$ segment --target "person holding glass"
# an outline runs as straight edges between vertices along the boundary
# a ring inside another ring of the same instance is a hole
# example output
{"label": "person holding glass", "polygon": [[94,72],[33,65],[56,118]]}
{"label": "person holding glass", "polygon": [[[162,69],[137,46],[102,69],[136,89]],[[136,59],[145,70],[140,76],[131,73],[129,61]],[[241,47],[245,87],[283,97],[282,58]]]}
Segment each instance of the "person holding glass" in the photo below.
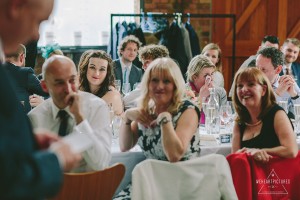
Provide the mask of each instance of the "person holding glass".
{"label": "person holding glass", "polygon": [[80,84],[79,89],[86,92],[89,92],[103,99],[109,105],[111,105],[115,115],[121,115],[123,112],[123,107],[122,98],[119,92],[115,88],[114,83],[115,79],[113,73],[113,64],[112,60],[108,54],[104,51],[100,50],[88,50],[87,54],[84,53],[84,58],[80,60],[79,64],[78,64],[80,76],[79,79]]}
{"label": "person holding glass", "polygon": [[[172,162],[184,161],[199,156],[200,150],[200,142],[198,132],[198,125],[200,114],[199,109],[189,101],[182,98],[184,91],[184,81],[179,66],[170,58],[156,58],[149,66],[145,72],[141,84],[141,90],[142,92],[139,106],[136,108],[127,109],[124,115],[119,137],[120,141],[120,147],[122,151],[127,151],[134,147],[138,143],[147,159],[148,158],[162,160]],[[130,186],[118,194],[115,199],[130,199]]]}
{"label": "person holding glass", "polygon": [[[215,93],[219,106],[225,105],[227,101],[227,97],[225,89],[214,85],[214,80],[213,75],[216,69],[215,65],[212,62],[207,56],[202,55],[198,55],[193,58],[189,64],[187,71],[186,96],[196,103],[202,109],[202,103],[208,101],[210,95],[209,88],[215,88]],[[204,123],[204,117],[201,117],[201,123]],[[203,116],[203,111],[200,115]]]}

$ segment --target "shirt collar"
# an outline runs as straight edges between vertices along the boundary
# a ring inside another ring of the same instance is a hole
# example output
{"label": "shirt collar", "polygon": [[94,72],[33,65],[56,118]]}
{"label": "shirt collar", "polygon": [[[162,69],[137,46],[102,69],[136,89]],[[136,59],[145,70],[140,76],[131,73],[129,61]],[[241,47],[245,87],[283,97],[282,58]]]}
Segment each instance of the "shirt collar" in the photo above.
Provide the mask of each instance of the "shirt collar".
{"label": "shirt collar", "polygon": [[[60,109],[54,104],[52,98],[51,101],[51,108],[53,116],[52,116],[54,121],[55,120],[56,120],[58,116],[58,112],[62,109]],[[65,110],[73,119],[74,117],[74,115],[70,112],[69,107],[68,105],[67,107],[62,110]]]}
{"label": "shirt collar", "polygon": [[126,66],[122,61],[122,59],[120,59],[121,66],[123,71],[124,71],[127,66],[130,71],[132,66],[132,61],[130,65]]}

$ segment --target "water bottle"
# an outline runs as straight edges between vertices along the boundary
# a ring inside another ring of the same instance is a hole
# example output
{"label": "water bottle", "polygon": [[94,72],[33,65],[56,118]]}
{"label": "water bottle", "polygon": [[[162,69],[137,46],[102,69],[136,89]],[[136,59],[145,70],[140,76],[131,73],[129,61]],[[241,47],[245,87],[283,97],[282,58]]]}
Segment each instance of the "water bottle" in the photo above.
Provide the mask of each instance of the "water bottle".
{"label": "water bottle", "polygon": [[219,108],[219,104],[217,100],[215,92],[215,88],[209,88],[210,94],[209,101],[208,99],[207,106],[205,120],[205,124],[206,130],[208,134],[219,134],[220,129],[220,125]]}

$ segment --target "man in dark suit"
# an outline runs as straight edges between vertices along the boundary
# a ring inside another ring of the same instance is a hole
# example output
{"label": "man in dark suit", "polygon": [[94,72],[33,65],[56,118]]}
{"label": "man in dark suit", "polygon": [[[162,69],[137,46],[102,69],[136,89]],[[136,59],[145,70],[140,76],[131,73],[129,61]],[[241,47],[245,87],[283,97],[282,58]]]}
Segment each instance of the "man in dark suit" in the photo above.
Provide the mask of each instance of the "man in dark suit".
{"label": "man in dark suit", "polygon": [[26,114],[27,113],[31,110],[31,106],[29,102],[29,99],[30,95],[36,94],[44,97],[48,96],[48,94],[44,92],[40,84],[40,82],[34,73],[33,69],[30,67],[24,67],[25,63],[26,52],[26,48],[24,45],[20,44],[18,50],[12,53],[6,55],[6,61],[5,68],[10,76],[15,89],[16,94],[20,102],[22,102],[24,106],[24,110]]}
{"label": "man in dark suit", "polygon": [[[41,199],[54,195],[58,192],[62,181],[62,170],[69,170],[80,161],[81,156],[72,152],[69,146],[63,142],[57,137],[48,132],[34,136],[28,119],[20,103],[17,99],[16,95],[4,68],[0,61],[0,125],[1,129],[0,134],[0,199]],[[25,43],[32,39],[37,40],[39,36],[38,32],[40,23],[48,18],[53,8],[54,0],[48,0],[44,1],[36,0],[0,0],[0,56],[14,52],[18,47],[19,43]],[[38,150],[43,148],[45,150]]]}
{"label": "man in dark suit", "polygon": [[132,90],[135,83],[140,82],[143,74],[142,70],[140,69],[132,63],[133,61],[137,56],[138,51],[141,45],[141,42],[135,36],[131,35],[124,37],[124,38],[121,42],[118,48],[118,53],[120,57],[120,59],[114,61],[114,71],[116,80],[121,80],[121,89],[123,88],[123,84],[126,83],[130,83],[131,89]]}
{"label": "man in dark suit", "polygon": [[280,74],[281,75],[289,75],[293,76],[293,77],[297,83],[297,84],[300,88],[300,63],[297,63],[296,61],[299,55],[300,45],[300,41],[296,38],[287,38],[284,42],[280,49],[284,55],[284,64],[283,69]]}

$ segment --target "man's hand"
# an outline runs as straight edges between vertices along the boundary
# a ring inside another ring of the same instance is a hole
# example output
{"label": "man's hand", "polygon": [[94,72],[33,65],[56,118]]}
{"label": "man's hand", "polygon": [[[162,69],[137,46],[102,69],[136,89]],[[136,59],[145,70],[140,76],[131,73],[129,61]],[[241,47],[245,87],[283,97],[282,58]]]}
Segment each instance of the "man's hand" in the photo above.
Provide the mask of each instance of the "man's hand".
{"label": "man's hand", "polygon": [[78,93],[77,92],[73,92],[69,94],[65,97],[65,102],[69,105],[69,109],[70,111],[74,116],[77,124],[81,123],[84,119],[84,118],[81,111],[81,99]]}

